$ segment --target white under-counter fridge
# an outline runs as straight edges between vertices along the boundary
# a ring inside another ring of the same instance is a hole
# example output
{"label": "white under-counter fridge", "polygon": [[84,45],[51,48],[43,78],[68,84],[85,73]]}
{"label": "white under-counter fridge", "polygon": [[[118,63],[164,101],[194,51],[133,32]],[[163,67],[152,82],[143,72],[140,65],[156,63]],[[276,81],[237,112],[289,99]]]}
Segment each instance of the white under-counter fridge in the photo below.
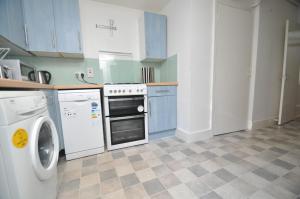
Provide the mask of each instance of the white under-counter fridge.
{"label": "white under-counter fridge", "polygon": [[102,117],[101,104],[100,89],[89,89],[87,90],[62,90],[58,92],[58,96],[60,108],[62,124],[63,135],[65,147],[66,159],[69,160],[96,154],[104,152],[104,145],[103,130]]}

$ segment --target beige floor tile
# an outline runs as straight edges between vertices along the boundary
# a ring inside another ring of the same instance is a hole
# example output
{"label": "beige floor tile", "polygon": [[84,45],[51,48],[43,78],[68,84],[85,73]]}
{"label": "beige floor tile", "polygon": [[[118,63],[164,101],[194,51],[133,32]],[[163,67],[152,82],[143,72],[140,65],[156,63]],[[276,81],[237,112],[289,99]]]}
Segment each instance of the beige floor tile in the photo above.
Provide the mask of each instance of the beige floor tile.
{"label": "beige floor tile", "polygon": [[131,164],[129,162],[128,164],[120,165],[115,166],[115,167],[117,174],[119,177],[130,174],[135,172]]}
{"label": "beige floor tile", "polygon": [[184,184],[183,184],[176,186],[169,189],[168,191],[173,198],[176,199],[195,199],[197,198],[195,194]]}
{"label": "beige floor tile", "polygon": [[149,167],[150,166],[146,163],[148,162],[146,162],[142,160],[143,161],[137,161],[132,163],[132,165],[135,171],[137,171],[145,169]]}
{"label": "beige floor tile", "polygon": [[146,161],[149,166],[149,167],[153,167],[163,164],[161,160],[157,158],[152,159],[146,160]]}
{"label": "beige floor tile", "polygon": [[59,193],[57,197],[57,199],[79,199],[79,190],[75,190],[77,191],[69,192]]}
{"label": "beige floor tile", "polygon": [[126,199],[126,198],[125,194],[123,190],[118,190],[118,191],[108,194],[104,196],[104,199]]}
{"label": "beige floor tile", "polygon": [[93,174],[85,176],[80,179],[80,187],[81,189],[87,187],[91,186],[92,185],[99,184],[100,182],[100,178],[98,173],[94,174]]}
{"label": "beige floor tile", "polygon": [[110,153],[105,152],[105,153],[100,154],[98,157],[98,164],[102,164],[113,160],[113,159]]}
{"label": "beige floor tile", "polygon": [[212,172],[219,170],[221,167],[222,169],[222,166],[216,162],[212,160],[206,160],[208,161],[201,162],[200,165],[202,167],[207,170],[207,171]]}
{"label": "beige floor tile", "polygon": [[106,194],[114,192],[120,190],[122,187],[119,179],[117,178],[112,178],[114,179],[110,179],[105,181],[100,184],[100,187],[101,193]]}
{"label": "beige floor tile", "polygon": [[145,182],[150,180],[156,178],[156,176],[152,169],[148,168],[147,169],[141,170],[136,172],[136,174],[138,178],[140,181],[141,182]]}
{"label": "beige floor tile", "polygon": [[174,173],[179,180],[184,183],[185,183],[195,180],[197,178],[192,172],[187,169],[182,169],[178,171],[177,171]]}
{"label": "beige floor tile", "polygon": [[112,161],[107,162],[98,164],[98,171],[102,171],[109,170],[115,167],[114,166],[114,165]]}
{"label": "beige floor tile", "polygon": [[96,197],[100,197],[100,185],[98,184],[97,184],[81,189],[80,188],[79,194],[80,192],[80,199],[95,199]]}
{"label": "beige floor tile", "polygon": [[64,170],[65,172],[69,172],[74,171],[81,170],[82,166],[82,159],[76,159],[74,160],[66,161],[65,169]]}
{"label": "beige floor tile", "polygon": [[149,160],[157,158],[156,157],[151,151],[148,151],[144,152],[140,154],[144,160]]}
{"label": "beige floor tile", "polygon": [[148,196],[144,189],[144,187],[140,184],[136,185],[130,187],[126,189],[125,190],[125,194],[127,198],[128,199],[144,199],[148,198]]}
{"label": "beige floor tile", "polygon": [[79,179],[81,176],[81,172],[80,170],[76,170],[74,171],[66,172],[64,173],[62,182],[65,183],[71,181],[75,179]]}

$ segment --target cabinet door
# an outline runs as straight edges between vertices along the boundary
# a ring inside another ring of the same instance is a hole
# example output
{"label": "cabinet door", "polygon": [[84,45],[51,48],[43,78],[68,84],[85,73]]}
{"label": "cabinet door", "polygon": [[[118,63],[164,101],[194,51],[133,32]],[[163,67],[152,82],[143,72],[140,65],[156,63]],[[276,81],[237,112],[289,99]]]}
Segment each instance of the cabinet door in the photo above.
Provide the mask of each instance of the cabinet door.
{"label": "cabinet door", "polygon": [[27,31],[28,45],[28,50],[32,51],[43,52],[56,52],[56,41],[54,21],[53,10],[53,4],[52,0],[23,0],[24,13],[25,19],[25,26]]}
{"label": "cabinet door", "polygon": [[24,26],[24,22],[23,9],[22,0],[8,0],[8,14],[9,34],[9,40],[15,44],[25,49],[26,47],[26,43]]}
{"label": "cabinet door", "polygon": [[54,10],[54,14],[56,31],[57,45],[57,49],[59,52],[72,53],[82,53],[81,33],[80,28],[80,21],[79,4],[78,0],[53,0]]}
{"label": "cabinet door", "polygon": [[145,12],[144,20],[145,20],[144,24],[145,26],[145,50],[146,58],[151,59],[166,59],[167,35],[167,20],[166,16],[156,14],[147,12]]}
{"label": "cabinet door", "polygon": [[7,15],[8,17],[7,10],[7,2],[8,4],[7,0],[0,0],[0,28],[1,26],[0,31],[0,35],[6,38],[8,38],[8,26],[9,28],[8,24]]}
{"label": "cabinet door", "polygon": [[150,97],[148,101],[148,109],[149,107],[148,115],[148,119],[149,133],[153,133],[158,132],[174,129],[176,128],[177,113],[176,106],[176,96],[162,96],[160,97]]}

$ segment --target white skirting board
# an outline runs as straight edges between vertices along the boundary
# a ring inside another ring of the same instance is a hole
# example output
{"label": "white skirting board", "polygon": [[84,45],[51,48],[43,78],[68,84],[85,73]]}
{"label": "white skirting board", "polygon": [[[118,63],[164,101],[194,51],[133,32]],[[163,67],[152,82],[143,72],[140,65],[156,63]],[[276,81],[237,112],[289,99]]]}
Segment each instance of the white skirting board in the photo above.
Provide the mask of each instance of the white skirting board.
{"label": "white skirting board", "polygon": [[197,141],[206,140],[212,137],[213,136],[211,130],[197,131],[193,132],[189,132],[185,130],[178,128],[177,128],[176,132],[176,136],[184,141],[188,143],[197,142]]}
{"label": "white skirting board", "polygon": [[269,120],[254,121],[252,123],[252,128],[251,128],[252,130],[259,129],[272,126],[277,124],[278,123],[274,120],[276,119],[267,119]]}

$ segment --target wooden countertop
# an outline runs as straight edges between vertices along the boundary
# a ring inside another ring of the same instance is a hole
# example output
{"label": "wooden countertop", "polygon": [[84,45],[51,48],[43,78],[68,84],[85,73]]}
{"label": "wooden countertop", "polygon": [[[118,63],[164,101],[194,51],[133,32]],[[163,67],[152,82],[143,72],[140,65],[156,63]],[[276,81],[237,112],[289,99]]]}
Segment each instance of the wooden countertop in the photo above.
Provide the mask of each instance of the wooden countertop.
{"label": "wooden countertop", "polygon": [[55,85],[52,87],[56,90],[65,90],[80,89],[98,89],[103,88],[103,84],[83,84],[81,85]]}
{"label": "wooden countertop", "polygon": [[[70,85],[52,85],[42,84],[31,82],[14,80],[4,79],[0,79],[0,89],[10,89],[8,88],[17,89],[41,89],[58,90],[62,90],[81,89],[98,89],[103,88],[103,84],[96,84],[98,85],[92,84]],[[159,82],[157,83],[148,83],[145,85],[150,86],[178,86],[178,83],[176,82]]]}
{"label": "wooden countertop", "polygon": [[178,82],[156,82],[154,83],[146,83],[147,86],[178,86]]}
{"label": "wooden countertop", "polygon": [[53,89],[53,85],[41,84],[32,82],[24,81],[13,80],[5,79],[0,79],[0,88],[3,88],[7,89],[11,88],[16,89]]}

